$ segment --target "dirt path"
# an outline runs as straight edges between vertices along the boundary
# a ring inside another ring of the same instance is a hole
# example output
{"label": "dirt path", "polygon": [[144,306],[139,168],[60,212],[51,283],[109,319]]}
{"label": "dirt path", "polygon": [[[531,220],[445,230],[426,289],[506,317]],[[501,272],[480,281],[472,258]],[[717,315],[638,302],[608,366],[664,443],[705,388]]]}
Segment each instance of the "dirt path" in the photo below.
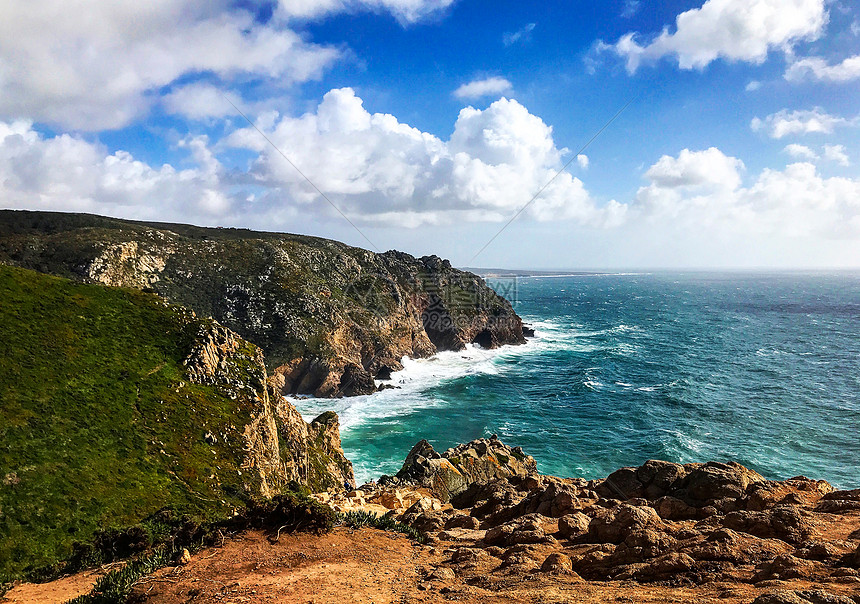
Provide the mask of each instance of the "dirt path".
{"label": "dirt path", "polygon": [[[813,584],[806,581],[770,582],[768,586],[737,583],[712,583],[701,586],[677,587],[641,584],[632,581],[586,582],[577,577],[531,572],[489,577],[489,569],[482,579],[459,577],[449,563],[456,544],[441,544],[431,547],[417,545],[402,536],[373,529],[353,530],[339,527],[327,535],[282,535],[279,542],[272,544],[264,534],[252,531],[228,540],[222,547],[206,549],[196,554],[188,565],[166,568],[140,581],[135,589],[136,601],[148,603],[239,604],[273,603],[298,604],[401,604],[447,602],[515,604],[537,602],[548,604],[575,602],[590,604],[609,602],[652,603],[748,604],[758,595],[778,589],[824,588],[831,593],[860,597],[860,585],[854,581]],[[6,595],[8,603],[60,603],[88,591],[98,574],[91,571],[42,585],[25,584],[17,587]]]}
{"label": "dirt path", "polygon": [[83,572],[51,582],[40,584],[26,583],[18,586],[6,593],[4,597],[0,597],[0,602],[11,604],[51,604],[65,602],[76,597],[90,592],[94,584],[104,573],[100,570]]}

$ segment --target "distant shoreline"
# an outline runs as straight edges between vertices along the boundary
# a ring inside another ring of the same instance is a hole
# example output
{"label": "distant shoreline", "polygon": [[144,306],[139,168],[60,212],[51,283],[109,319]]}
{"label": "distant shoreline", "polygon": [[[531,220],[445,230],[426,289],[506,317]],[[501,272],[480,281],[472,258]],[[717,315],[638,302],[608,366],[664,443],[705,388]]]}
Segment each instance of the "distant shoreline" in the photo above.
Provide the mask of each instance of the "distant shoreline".
{"label": "distant shoreline", "polygon": [[533,278],[585,277],[602,276],[609,276],[640,275],[649,273],[635,271],[631,272],[582,271],[551,271],[529,270],[501,269],[492,268],[486,269],[481,269],[466,267],[461,267],[460,270],[471,272],[478,275],[483,278],[508,278],[512,277]]}

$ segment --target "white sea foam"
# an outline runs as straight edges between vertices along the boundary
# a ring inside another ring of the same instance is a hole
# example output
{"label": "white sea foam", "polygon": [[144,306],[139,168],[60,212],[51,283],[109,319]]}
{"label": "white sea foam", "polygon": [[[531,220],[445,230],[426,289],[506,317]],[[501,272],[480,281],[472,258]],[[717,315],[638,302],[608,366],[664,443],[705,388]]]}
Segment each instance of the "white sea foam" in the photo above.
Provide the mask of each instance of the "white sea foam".
{"label": "white sea foam", "polygon": [[322,399],[310,397],[288,397],[308,422],[324,410],[333,410],[339,414],[342,433],[347,433],[358,426],[387,418],[407,416],[417,410],[448,404],[433,392],[439,384],[473,374],[496,375],[504,371],[504,366],[497,363],[499,359],[532,354],[541,347],[541,337],[535,337],[522,346],[506,346],[489,350],[470,344],[462,351],[451,351],[441,352],[427,359],[413,359],[406,357],[402,358],[403,369],[392,374],[390,381],[380,381],[376,384],[390,384],[396,388],[383,390],[374,394],[336,399]]}

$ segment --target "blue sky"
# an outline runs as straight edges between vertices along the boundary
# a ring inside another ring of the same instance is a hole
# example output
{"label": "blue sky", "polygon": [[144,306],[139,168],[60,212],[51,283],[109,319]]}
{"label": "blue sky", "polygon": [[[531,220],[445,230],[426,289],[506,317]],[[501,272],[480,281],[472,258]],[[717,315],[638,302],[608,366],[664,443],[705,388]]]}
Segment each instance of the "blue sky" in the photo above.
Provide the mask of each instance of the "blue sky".
{"label": "blue sky", "polygon": [[[3,3],[0,37],[0,194],[3,207],[91,212],[125,217],[316,234],[366,247],[443,255],[459,265],[553,268],[742,267],[860,267],[860,10],[852,4],[819,0],[736,0],[508,3],[461,0],[298,0],[192,3],[181,0],[99,3],[84,8],[38,0],[30,3]],[[551,184],[479,256],[475,254],[550,180]],[[629,101],[631,105],[577,158],[575,153]],[[279,153],[283,152],[328,199],[324,199]],[[228,98],[254,123],[254,128],[228,103]]]}

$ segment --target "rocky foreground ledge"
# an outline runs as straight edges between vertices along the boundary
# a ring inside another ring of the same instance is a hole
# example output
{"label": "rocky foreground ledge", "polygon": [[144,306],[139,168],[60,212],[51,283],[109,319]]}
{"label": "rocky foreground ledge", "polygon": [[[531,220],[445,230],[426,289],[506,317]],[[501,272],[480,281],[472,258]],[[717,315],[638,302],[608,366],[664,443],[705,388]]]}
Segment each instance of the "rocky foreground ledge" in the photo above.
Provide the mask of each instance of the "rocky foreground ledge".
{"label": "rocky foreground ledge", "polygon": [[680,464],[651,460],[637,468],[622,468],[603,480],[565,479],[537,474],[534,459],[494,438],[477,440],[439,454],[425,440],[415,445],[399,473],[341,496],[319,496],[340,511],[363,510],[389,514],[418,530],[441,558],[439,564],[423,569],[422,585],[426,590],[479,589],[500,594],[516,582],[540,575],[565,583],[606,581],[683,587],[724,584],[724,599],[738,595],[737,586],[755,587],[756,604],[860,603],[860,489],[838,491],[825,481],[798,477],[783,481],[770,480],[736,463],[702,463]]}

